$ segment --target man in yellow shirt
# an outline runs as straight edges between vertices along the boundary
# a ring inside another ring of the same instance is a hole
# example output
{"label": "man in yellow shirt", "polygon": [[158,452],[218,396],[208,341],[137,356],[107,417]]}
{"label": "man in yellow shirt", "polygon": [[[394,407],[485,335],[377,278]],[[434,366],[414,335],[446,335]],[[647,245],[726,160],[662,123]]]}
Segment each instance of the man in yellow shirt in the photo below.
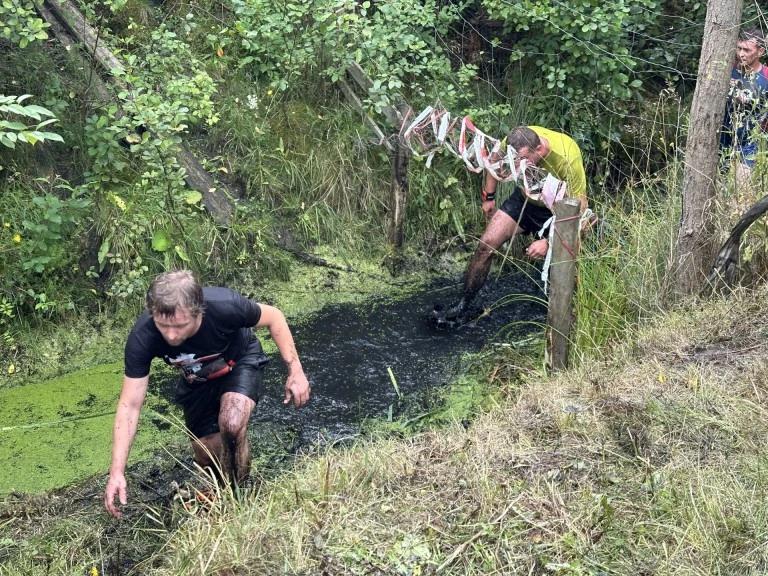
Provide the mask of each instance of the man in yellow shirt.
{"label": "man in yellow shirt", "polygon": [[[536,193],[517,186],[509,198],[497,210],[495,202],[495,194],[498,181],[492,174],[486,173],[482,196],[482,209],[488,223],[465,273],[463,295],[459,301],[444,313],[436,309],[436,317],[438,324],[455,322],[468,308],[471,301],[484,284],[489,273],[494,253],[506,242],[516,235],[536,234],[552,215],[551,210],[538,198]],[[537,126],[520,126],[510,130],[505,143],[516,151],[518,160],[526,160],[527,164],[540,167],[557,179],[566,182],[566,195],[580,200],[582,213],[587,209],[586,179],[581,152],[577,144],[567,135]],[[543,259],[548,251],[548,239],[544,237],[532,242],[526,250],[526,255],[535,259]]]}

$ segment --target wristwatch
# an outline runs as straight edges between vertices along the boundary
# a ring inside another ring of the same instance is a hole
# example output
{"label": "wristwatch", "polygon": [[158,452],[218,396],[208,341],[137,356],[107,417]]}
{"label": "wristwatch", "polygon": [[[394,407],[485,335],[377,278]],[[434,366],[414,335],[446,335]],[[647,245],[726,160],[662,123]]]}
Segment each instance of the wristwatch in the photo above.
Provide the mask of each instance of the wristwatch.
{"label": "wristwatch", "polygon": [[481,194],[482,202],[495,200],[495,191],[488,191],[484,189],[483,189]]}

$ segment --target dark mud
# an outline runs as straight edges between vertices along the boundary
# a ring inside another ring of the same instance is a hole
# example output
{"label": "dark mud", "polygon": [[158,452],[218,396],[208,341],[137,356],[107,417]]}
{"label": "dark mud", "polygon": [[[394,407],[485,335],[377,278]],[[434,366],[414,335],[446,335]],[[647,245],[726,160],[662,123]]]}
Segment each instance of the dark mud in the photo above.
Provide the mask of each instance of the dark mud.
{"label": "dark mud", "polygon": [[287,436],[293,438],[294,448],[351,437],[357,434],[364,419],[387,417],[405,406],[402,397],[418,403],[453,380],[460,369],[463,355],[479,351],[490,341],[522,339],[541,328],[546,319],[544,296],[537,283],[519,272],[492,279],[474,301],[464,324],[452,330],[438,329],[432,319],[432,310],[436,303],[446,305],[457,298],[459,287],[456,283],[440,282],[428,290],[401,301],[373,300],[363,307],[329,306],[292,328],[305,371],[312,385],[312,397],[309,405],[297,412],[282,406],[285,371],[278,356],[267,368],[265,395],[254,414],[255,429],[266,423],[274,430],[292,431]]}

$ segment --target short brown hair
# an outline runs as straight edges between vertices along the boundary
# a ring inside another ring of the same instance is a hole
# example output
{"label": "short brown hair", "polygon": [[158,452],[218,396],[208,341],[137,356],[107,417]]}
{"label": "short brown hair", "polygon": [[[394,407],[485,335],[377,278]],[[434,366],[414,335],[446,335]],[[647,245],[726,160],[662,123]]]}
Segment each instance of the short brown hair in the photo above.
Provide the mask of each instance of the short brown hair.
{"label": "short brown hair", "polygon": [[753,28],[740,31],[739,37],[739,41],[752,42],[756,44],[760,48],[765,49],[766,46],[765,41],[765,36],[762,30],[757,28]]}
{"label": "short brown hair", "polygon": [[151,284],[147,294],[146,303],[150,314],[166,317],[174,316],[179,307],[188,309],[192,317],[197,317],[203,312],[204,304],[203,289],[194,274],[188,270],[176,270],[160,274]]}
{"label": "short brown hair", "polygon": [[519,126],[512,129],[508,134],[506,140],[507,145],[518,151],[525,147],[533,150],[541,145],[541,141],[537,133],[528,126]]}

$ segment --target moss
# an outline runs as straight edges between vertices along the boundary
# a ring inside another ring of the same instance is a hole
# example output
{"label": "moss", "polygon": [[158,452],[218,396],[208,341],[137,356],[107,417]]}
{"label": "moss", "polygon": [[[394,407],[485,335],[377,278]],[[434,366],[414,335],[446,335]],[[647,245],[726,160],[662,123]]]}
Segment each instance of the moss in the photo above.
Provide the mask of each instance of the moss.
{"label": "moss", "polygon": [[398,298],[412,293],[435,278],[423,266],[412,272],[393,277],[383,264],[355,255],[333,255],[325,249],[319,248],[312,255],[325,261],[329,266],[316,265],[297,262],[292,265],[290,279],[286,281],[271,281],[265,286],[241,286],[237,288],[252,296],[254,300],[278,306],[288,317],[310,314],[318,311],[328,304],[363,303],[371,298],[384,295],[389,298]]}
{"label": "moss", "polygon": [[[0,475],[0,494],[6,494],[16,490],[32,493],[40,492],[63,486],[90,475],[107,471],[110,461],[113,418],[122,383],[122,363],[97,366],[50,381],[0,391],[0,458],[13,473]],[[152,415],[168,411],[168,404],[163,400],[149,393],[130,459],[136,461],[146,458],[172,438],[181,438],[183,434]]]}

